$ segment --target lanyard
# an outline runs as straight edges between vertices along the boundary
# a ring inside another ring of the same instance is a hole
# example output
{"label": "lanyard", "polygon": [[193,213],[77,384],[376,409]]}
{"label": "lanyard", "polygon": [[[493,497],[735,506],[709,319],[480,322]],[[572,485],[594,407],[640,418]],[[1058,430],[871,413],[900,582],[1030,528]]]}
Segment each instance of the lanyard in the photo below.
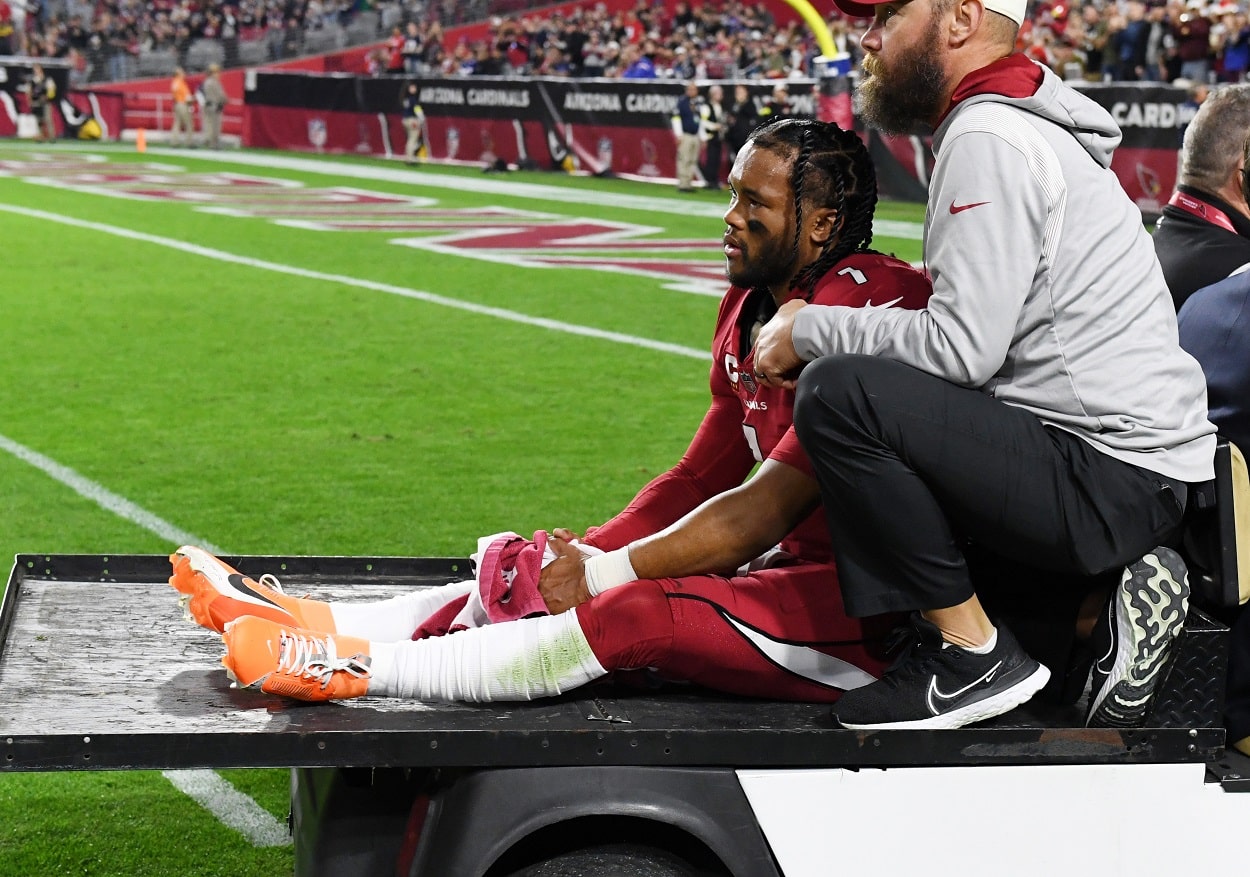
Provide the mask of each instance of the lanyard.
{"label": "lanyard", "polygon": [[1177,191],[1168,202],[1170,206],[1174,206],[1190,214],[1203,219],[1230,232],[1237,233],[1229,217],[1221,210],[1212,205],[1184,193]]}

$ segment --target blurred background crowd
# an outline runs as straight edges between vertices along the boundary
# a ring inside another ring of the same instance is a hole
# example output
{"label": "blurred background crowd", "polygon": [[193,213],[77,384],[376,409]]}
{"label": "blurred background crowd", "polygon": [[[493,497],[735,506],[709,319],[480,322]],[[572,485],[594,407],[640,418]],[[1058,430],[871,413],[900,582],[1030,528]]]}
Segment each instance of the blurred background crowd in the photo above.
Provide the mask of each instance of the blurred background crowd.
{"label": "blurred background crowd", "polygon": [[[613,13],[591,0],[566,15],[542,9],[545,4],[523,0],[0,0],[0,53],[52,57],[71,61],[73,85],[165,75],[178,65],[194,72],[215,63],[230,68],[371,44],[378,46],[364,57],[367,73],[421,75],[523,75],[651,78],[781,78],[809,75],[818,50],[810,31],[800,23],[778,24],[762,5],[731,0],[696,2],[641,0],[631,9]],[[1192,0],[1036,0],[1020,35],[1020,49],[1066,77],[1092,80],[1220,82],[1243,82],[1250,67],[1250,27],[1244,2]],[[856,57],[863,23],[830,15],[829,24],[839,49]],[[449,40],[444,34],[451,26],[484,21],[490,24],[486,38]]]}

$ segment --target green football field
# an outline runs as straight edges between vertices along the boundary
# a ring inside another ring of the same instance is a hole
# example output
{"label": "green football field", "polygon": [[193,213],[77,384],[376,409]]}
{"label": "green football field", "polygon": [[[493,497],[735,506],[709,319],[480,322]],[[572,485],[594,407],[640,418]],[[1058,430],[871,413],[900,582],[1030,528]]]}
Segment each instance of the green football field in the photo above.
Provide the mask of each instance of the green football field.
{"label": "green football field", "polygon": [[[0,144],[0,498],[0,560],[5,576],[18,553],[167,554],[185,540],[228,553],[466,556],[483,533],[567,526],[579,531],[616,513],[645,482],[677,461],[707,405],[708,347],[723,279],[719,244],[726,193],[677,194],[666,186],[538,173],[486,174],[470,168],[409,168],[378,160],[242,152],[222,157],[193,152],[65,145],[49,149]],[[291,846],[282,843],[289,776],[278,770],[199,772],[189,778],[152,772],[0,774],[0,875],[278,875],[292,872]],[[881,204],[875,246],[912,261],[920,257],[921,204]],[[169,614],[152,624],[182,624],[172,589]]]}

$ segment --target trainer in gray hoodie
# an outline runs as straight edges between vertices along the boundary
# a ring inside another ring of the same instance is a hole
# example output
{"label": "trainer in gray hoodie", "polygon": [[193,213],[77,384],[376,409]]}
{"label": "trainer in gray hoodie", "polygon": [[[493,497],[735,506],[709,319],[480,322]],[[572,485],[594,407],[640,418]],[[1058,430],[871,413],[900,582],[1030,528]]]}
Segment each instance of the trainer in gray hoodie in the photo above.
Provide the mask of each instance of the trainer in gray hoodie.
{"label": "trainer in gray hoodie", "polygon": [[[1026,0],[834,0],[846,14],[875,18],[862,40],[866,55],[859,97],[868,122],[896,134],[918,125],[934,130],[935,165],[925,223],[925,261],[935,290],[924,311],[786,305],[761,333],[755,351],[757,380],[797,387],[796,427],[821,480],[846,606],[854,616],[917,609],[917,642],[1004,653],[1004,665],[975,679],[937,672],[920,657],[902,663],[890,679],[844,696],[834,715],[846,727],[954,727],[1004,712],[1027,699],[1046,682],[1045,670],[1002,643],[973,591],[962,541],[969,537],[1012,562],[1085,576],[1131,564],[1102,616],[1118,666],[1095,680],[1090,720],[1099,723],[1140,721],[1157,680],[1158,657],[1179,630],[1189,596],[1182,560],[1167,548],[1149,550],[1176,537],[1189,484],[1213,478],[1214,427],[1207,420],[1205,384],[1198,364],[1179,347],[1174,309],[1148,233],[1109,165],[1121,133],[1106,111],[1012,49]],[[1148,633],[1114,618],[1139,614],[1141,601],[1154,601],[1169,618]],[[970,686],[964,699],[939,704],[931,692],[961,690]],[[1090,598],[1094,611],[1106,590]]]}

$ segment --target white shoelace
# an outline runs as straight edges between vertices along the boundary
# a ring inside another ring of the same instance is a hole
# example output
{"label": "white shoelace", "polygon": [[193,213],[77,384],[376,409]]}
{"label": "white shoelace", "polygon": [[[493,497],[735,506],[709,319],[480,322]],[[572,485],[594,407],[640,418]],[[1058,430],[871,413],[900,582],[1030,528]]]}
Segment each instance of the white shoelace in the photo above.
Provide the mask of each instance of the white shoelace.
{"label": "white shoelace", "polygon": [[323,689],[329,685],[335,672],[344,671],[358,678],[370,677],[369,656],[357,654],[343,659],[337,656],[333,637],[320,638],[304,636],[283,631],[280,639],[278,671],[319,680]]}
{"label": "white shoelace", "polygon": [[271,574],[267,573],[260,576],[258,583],[269,587],[281,594],[285,594],[278,578]]}

